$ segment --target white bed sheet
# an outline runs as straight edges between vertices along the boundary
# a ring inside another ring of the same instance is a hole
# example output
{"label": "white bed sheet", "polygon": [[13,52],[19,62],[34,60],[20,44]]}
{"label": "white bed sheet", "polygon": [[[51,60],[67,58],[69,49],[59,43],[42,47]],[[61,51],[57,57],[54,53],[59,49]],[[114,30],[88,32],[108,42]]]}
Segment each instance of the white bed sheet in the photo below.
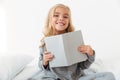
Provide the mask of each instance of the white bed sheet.
{"label": "white bed sheet", "polygon": [[112,72],[114,75],[116,79],[116,80],[120,80],[120,64],[119,60],[120,62],[120,57],[115,57],[117,58],[112,58],[100,59],[96,59],[96,60],[86,72],[88,73],[95,72]]}
{"label": "white bed sheet", "polygon": [[118,56],[119,57],[108,59],[103,59],[102,61],[104,64],[104,71],[107,71],[112,72],[115,76],[116,80],[120,80],[120,57]]}

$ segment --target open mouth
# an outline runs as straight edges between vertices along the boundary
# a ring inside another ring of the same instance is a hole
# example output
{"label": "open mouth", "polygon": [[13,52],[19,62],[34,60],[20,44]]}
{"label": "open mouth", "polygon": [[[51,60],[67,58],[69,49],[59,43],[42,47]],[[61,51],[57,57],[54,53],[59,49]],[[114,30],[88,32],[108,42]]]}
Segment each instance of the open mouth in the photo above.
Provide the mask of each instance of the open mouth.
{"label": "open mouth", "polygon": [[66,25],[64,24],[66,23],[58,22],[57,25],[62,26]]}

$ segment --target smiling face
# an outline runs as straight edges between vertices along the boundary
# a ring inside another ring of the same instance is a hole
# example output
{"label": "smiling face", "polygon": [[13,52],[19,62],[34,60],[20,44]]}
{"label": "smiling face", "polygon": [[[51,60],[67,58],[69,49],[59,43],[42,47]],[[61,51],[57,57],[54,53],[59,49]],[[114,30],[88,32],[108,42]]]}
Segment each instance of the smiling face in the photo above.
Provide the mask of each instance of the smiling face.
{"label": "smiling face", "polygon": [[56,8],[52,18],[52,22],[51,20],[52,24],[53,29],[54,27],[54,33],[56,34],[60,34],[66,32],[67,27],[68,29],[69,19],[70,21],[69,13],[68,9],[61,7],[57,7],[59,8]]}

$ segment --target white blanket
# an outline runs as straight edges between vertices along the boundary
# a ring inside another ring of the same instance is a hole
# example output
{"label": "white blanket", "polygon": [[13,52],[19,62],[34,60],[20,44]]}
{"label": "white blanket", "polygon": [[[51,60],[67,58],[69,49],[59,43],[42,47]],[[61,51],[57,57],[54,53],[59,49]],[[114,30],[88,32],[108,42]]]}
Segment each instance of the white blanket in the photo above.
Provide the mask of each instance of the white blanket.
{"label": "white blanket", "polygon": [[[120,72],[120,65],[119,61],[120,59],[119,58],[115,58],[118,60],[115,60],[115,59],[111,61],[111,59],[96,59],[96,61],[92,64],[90,68],[86,70],[85,71],[86,74],[90,74],[96,72],[111,72],[115,75],[116,79],[116,80],[120,80],[120,74],[119,76]],[[32,64],[27,65],[24,70],[13,79],[14,80],[26,80],[39,70],[37,62],[39,61],[36,59],[35,59],[30,63]]]}

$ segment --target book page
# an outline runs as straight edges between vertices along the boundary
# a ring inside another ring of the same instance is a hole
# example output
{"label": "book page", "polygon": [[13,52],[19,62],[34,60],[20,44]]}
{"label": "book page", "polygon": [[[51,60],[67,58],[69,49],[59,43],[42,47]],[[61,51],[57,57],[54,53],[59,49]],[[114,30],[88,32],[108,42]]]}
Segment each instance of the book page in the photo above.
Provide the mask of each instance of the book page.
{"label": "book page", "polygon": [[79,62],[85,61],[87,58],[86,54],[84,54],[78,51],[78,48],[80,45],[84,45],[84,43],[81,31],[79,30],[80,31],[71,32],[67,34],[64,34],[63,37],[64,48],[66,52],[67,62],[68,62],[68,66]]}
{"label": "book page", "polygon": [[45,38],[45,42],[47,50],[48,51],[50,51],[54,56],[53,60],[49,62],[50,66],[50,67],[54,67],[65,66],[67,65],[67,62],[65,54],[64,47],[63,40],[61,35],[56,35],[58,36],[53,36]]}

